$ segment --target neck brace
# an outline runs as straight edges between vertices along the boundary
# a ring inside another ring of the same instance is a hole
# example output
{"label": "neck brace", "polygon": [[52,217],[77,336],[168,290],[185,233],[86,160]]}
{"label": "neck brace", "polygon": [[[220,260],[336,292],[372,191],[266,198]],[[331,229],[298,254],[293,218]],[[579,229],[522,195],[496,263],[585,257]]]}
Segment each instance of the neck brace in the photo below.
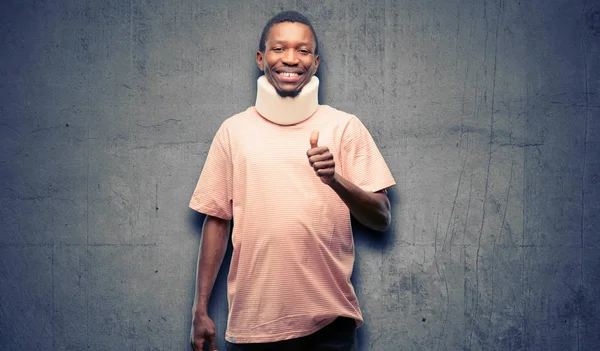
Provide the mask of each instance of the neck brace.
{"label": "neck brace", "polygon": [[295,97],[283,97],[279,96],[274,87],[268,81],[264,75],[257,80],[257,95],[255,107],[258,113],[267,120],[280,125],[292,125],[304,121],[314,114],[318,106],[318,95],[319,79],[315,76],[312,77],[308,84],[305,85],[299,94]]}

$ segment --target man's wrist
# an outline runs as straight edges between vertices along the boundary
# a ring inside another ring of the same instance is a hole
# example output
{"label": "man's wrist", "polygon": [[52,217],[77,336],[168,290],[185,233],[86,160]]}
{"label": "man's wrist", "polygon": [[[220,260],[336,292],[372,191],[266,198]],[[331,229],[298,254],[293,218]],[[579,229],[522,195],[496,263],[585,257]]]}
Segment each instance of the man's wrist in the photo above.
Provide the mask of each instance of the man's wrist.
{"label": "man's wrist", "polygon": [[194,304],[192,308],[192,313],[193,311],[194,316],[203,316],[208,314],[207,309],[207,305],[205,304]]}
{"label": "man's wrist", "polygon": [[339,182],[339,177],[336,172],[332,177],[332,178],[328,184],[327,182],[327,185],[335,189],[336,186],[340,185]]}

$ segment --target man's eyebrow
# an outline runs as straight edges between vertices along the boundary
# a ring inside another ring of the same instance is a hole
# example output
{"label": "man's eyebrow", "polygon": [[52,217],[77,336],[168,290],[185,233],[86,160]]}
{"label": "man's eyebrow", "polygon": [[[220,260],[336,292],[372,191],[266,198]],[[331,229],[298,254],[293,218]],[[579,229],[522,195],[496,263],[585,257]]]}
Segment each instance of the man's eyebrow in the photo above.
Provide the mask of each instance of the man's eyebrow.
{"label": "man's eyebrow", "polygon": [[[299,45],[297,46],[308,46],[312,47],[312,43],[308,42],[301,42],[297,44]],[[277,41],[272,42],[273,45],[278,44],[286,44],[289,42],[281,40],[277,40]]]}

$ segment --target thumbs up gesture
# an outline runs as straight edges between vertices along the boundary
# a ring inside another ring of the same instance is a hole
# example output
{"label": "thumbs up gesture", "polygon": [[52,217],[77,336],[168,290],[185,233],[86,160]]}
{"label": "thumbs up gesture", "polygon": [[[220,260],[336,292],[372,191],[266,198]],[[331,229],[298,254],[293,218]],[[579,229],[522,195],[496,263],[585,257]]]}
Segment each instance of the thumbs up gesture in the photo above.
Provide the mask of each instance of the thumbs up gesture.
{"label": "thumbs up gesture", "polygon": [[327,146],[318,146],[318,142],[319,132],[315,130],[310,134],[310,144],[311,148],[307,151],[310,166],[314,169],[315,173],[324,184],[330,185],[335,179],[335,164],[333,156]]}

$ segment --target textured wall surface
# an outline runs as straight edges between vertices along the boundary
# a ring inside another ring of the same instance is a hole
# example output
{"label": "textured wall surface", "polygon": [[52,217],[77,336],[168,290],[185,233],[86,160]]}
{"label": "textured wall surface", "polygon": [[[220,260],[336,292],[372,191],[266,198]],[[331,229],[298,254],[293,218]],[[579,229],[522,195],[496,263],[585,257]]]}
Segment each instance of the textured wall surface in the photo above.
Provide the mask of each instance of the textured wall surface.
{"label": "textured wall surface", "polygon": [[[360,350],[586,350],[600,348],[600,173],[600,1],[545,0],[309,1],[230,1],[83,0],[79,1],[3,0],[0,6],[0,350],[180,350],[188,348],[196,258],[203,218],[187,207],[213,137],[222,120],[254,103],[256,70],[254,57],[261,28],[270,16],[283,9],[303,10],[313,21],[321,44],[321,102],[356,114],[370,130],[398,183],[391,193],[394,223],[383,239],[374,239],[362,227],[355,230],[356,264],[353,278],[366,321],[359,334]],[[221,270],[210,308],[223,347],[227,308],[225,290],[226,262]]]}

